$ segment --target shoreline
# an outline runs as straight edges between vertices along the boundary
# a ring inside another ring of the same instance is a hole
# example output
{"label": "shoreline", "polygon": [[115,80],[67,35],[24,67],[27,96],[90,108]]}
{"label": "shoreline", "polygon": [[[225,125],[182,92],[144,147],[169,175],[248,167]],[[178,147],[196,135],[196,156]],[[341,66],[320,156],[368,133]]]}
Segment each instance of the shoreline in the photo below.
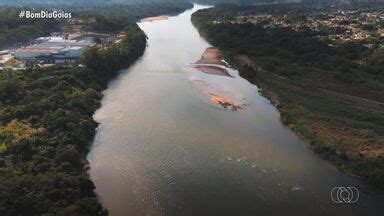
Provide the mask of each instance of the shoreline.
{"label": "shoreline", "polygon": [[[321,152],[317,152],[316,147],[313,143],[313,139],[320,142],[327,142],[320,137],[315,134],[310,132],[304,125],[296,120],[288,110],[284,109],[284,104],[279,98],[279,94],[270,87],[266,86],[269,85],[257,79],[251,79],[245,75],[247,75],[247,68],[253,70],[253,72],[260,75],[260,73],[269,73],[260,67],[247,56],[245,55],[238,55],[233,57],[234,60],[232,65],[239,70],[240,74],[243,78],[256,85],[260,88],[260,92],[263,97],[267,98],[280,114],[280,120],[283,125],[287,127],[299,137],[312,151],[316,155],[320,156],[321,159],[335,167],[339,171],[347,175],[357,179],[367,181],[366,177],[358,173],[350,168],[347,164],[338,162],[337,159],[325,156]],[[384,188],[377,184],[368,181],[369,185],[378,189],[382,190]],[[276,79],[286,79],[270,72],[269,75],[278,77]],[[308,138],[313,136],[314,138]]]}
{"label": "shoreline", "polygon": [[[202,37],[211,42],[211,44],[219,48],[225,55],[225,59],[239,71],[242,77],[262,89],[262,95],[271,101],[280,114],[281,122],[297,135],[304,139],[305,143],[309,145],[312,151],[344,173],[363,179],[367,183],[378,188],[383,188],[383,151],[380,143],[384,136],[377,132],[380,128],[379,120],[382,112],[380,110],[383,104],[371,98],[370,91],[366,99],[362,94],[354,95],[354,91],[346,91],[353,86],[348,86],[344,83],[336,82],[327,89],[327,85],[321,82],[317,77],[303,76],[285,76],[281,74],[268,72],[268,60],[273,61],[261,54],[260,59],[254,59],[245,51],[240,51],[232,44],[222,44],[219,36],[214,33],[221,28],[207,23],[196,14],[192,17],[192,21]],[[227,29],[228,39],[231,39],[229,29]]]}
{"label": "shoreline", "polygon": [[[280,96],[267,87],[265,88],[261,88],[260,91],[261,95],[269,100],[279,113],[280,117],[280,121],[283,125],[287,127],[293,132],[305,143],[307,147],[311,149],[313,153],[320,156],[322,160],[332,165],[338,170],[343,173],[349,176],[360,179],[361,180],[364,178],[360,176],[335,164],[335,163],[325,158],[321,157],[321,154],[316,153],[313,148],[313,147],[308,139],[301,133],[293,129],[292,124],[287,123],[283,119],[283,115],[289,114],[289,112],[285,111],[282,107],[280,100],[277,98]],[[236,58],[240,56],[235,57],[236,60],[235,67],[238,67],[237,64],[241,65],[240,67],[246,66],[258,71],[263,70],[262,68],[258,67],[257,66],[252,60],[248,61],[249,57],[245,55],[241,55],[242,59]],[[243,78],[253,83],[259,87],[263,86],[263,83],[255,81],[254,83],[251,79]],[[243,62],[239,62],[244,60],[248,62],[242,66]],[[239,69],[240,73],[241,76],[241,70]],[[247,59],[244,58],[246,57]]]}
{"label": "shoreline", "polygon": [[[7,170],[0,175],[0,179],[2,182],[0,199],[4,200],[0,209],[0,215],[8,215],[11,211],[13,215],[23,215],[27,209],[29,215],[39,215],[43,214],[56,215],[62,212],[66,215],[92,215],[107,216],[108,212],[94,190],[95,186],[87,171],[90,169],[87,158],[96,135],[98,124],[93,118],[94,112],[100,108],[103,95],[109,81],[116,77],[120,70],[134,64],[144,52],[147,43],[145,33],[133,22],[127,25],[126,35],[121,43],[115,44],[106,50],[102,50],[96,47],[88,49],[84,54],[83,62],[86,67],[65,67],[59,65],[47,68],[30,67],[24,70],[8,72],[13,76],[12,82],[25,91],[20,91],[17,98],[8,96],[4,102],[9,108],[9,116],[2,115],[1,135],[6,134],[10,137],[7,141],[0,145],[0,168]],[[51,109],[45,109],[37,113],[32,113],[27,109],[20,111],[23,115],[15,116],[14,111],[19,107],[13,105],[27,106],[32,103],[37,107],[49,106]],[[29,208],[21,207],[17,202],[18,198],[28,200]],[[15,162],[6,161],[19,155],[27,155],[26,159]],[[17,153],[13,149],[20,145],[28,147],[28,152],[22,149]],[[111,65],[110,59],[118,59],[118,64]],[[4,77],[1,84],[11,82],[8,78]],[[41,84],[46,79],[50,79],[50,84]],[[62,193],[52,200],[52,194]],[[125,52],[115,53],[115,49],[121,49]],[[22,185],[23,190],[14,190]],[[38,95],[31,93],[38,90]],[[60,100],[49,100],[54,97]],[[77,80],[73,82],[66,82],[69,80]]]}
{"label": "shoreline", "polygon": [[[9,137],[0,144],[0,167],[3,171],[0,177],[2,183],[0,187],[1,195],[0,215],[58,215],[94,215],[105,216],[109,213],[100,197],[96,194],[94,182],[88,172],[91,168],[87,159],[94,143],[99,125],[93,118],[94,113],[102,106],[103,94],[111,80],[116,79],[121,70],[132,66],[144,53],[147,43],[147,38],[144,32],[136,23],[137,19],[124,21],[125,37],[121,40],[105,49],[94,47],[87,49],[81,59],[82,65],[65,66],[57,65],[40,69],[37,65],[32,65],[22,70],[2,73],[1,86],[11,90],[2,94],[0,135]],[[166,11],[178,13],[189,8],[189,4],[164,6]],[[145,14],[155,14],[169,13],[156,8],[156,10],[144,10]]]}
{"label": "shoreline", "polygon": [[170,16],[168,15],[159,15],[161,16],[147,17],[139,20],[139,23],[152,22],[163,20],[168,20]]}

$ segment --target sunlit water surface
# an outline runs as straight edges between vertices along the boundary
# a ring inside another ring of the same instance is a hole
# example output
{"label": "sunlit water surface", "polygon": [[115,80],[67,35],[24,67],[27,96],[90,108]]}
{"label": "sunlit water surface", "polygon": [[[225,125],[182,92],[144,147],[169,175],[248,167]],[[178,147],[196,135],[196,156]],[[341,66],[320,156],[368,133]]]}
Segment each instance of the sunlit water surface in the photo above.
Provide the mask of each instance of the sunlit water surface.
{"label": "sunlit water surface", "polygon": [[[173,215],[177,216],[224,215],[369,215],[384,215],[384,201],[373,190],[359,181],[340,172],[329,163],[320,159],[292,132],[279,121],[279,114],[267,99],[260,95],[257,88],[238,76],[237,70],[229,70],[236,78],[205,74],[189,66],[198,60],[205,49],[210,46],[198,33],[190,21],[191,14],[202,7],[196,5],[195,8],[168,20],[139,24],[148,36],[148,46],[143,57],[132,67],[124,71],[111,83],[105,93],[101,108],[97,111],[94,117],[100,124],[89,159],[91,167],[90,174],[96,186],[96,191],[101,201],[113,216]],[[330,193],[333,186],[357,186],[360,191],[360,200],[354,204],[337,204],[332,202]],[[244,109],[233,111],[214,104],[208,94],[212,92],[224,96],[246,105]]]}

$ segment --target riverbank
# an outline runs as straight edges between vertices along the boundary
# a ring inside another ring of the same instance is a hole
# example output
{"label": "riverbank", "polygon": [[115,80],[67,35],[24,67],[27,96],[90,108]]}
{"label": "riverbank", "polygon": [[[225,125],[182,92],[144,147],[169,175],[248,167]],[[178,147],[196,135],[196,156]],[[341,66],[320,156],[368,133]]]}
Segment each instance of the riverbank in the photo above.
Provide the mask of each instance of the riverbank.
{"label": "riverbank", "polygon": [[117,75],[120,70],[133,64],[144,52],[146,45],[146,34],[134,23],[129,23],[126,27],[125,36],[120,43],[114,45],[105,50],[101,50],[95,47],[85,52],[81,62],[87,67],[76,67],[55,66],[48,68],[40,68],[34,64],[30,64],[26,70],[13,71],[5,73],[0,73],[0,114],[0,179],[1,183],[0,188],[0,215],[65,215],[103,216],[109,213],[103,208],[96,196],[93,183],[89,178],[86,171],[88,163],[86,158],[98,124],[93,119],[93,114],[100,106],[103,91],[111,79]]}
{"label": "riverbank", "polygon": [[[201,38],[191,22],[191,14],[204,7],[196,5],[195,8],[168,20],[150,23],[139,24],[148,37],[148,45],[142,58],[132,67],[126,70],[110,84],[104,94],[101,108],[94,114],[94,119],[100,123],[93,146],[88,157],[91,168],[89,174],[96,187],[96,192],[111,215],[118,216],[133,215],[176,215],[180,216],[197,215],[280,215],[284,214],[297,215],[373,215],[382,213],[382,198],[373,196],[377,191],[368,189],[365,184],[338,171],[332,166],[319,158],[290,130],[281,123],[278,113],[268,100],[260,95],[257,88],[238,75],[238,71],[231,67],[226,68],[233,77],[206,73],[190,66],[200,59],[205,50],[212,50],[211,45]],[[331,189],[336,185],[352,185],[358,187],[361,193],[359,202],[354,205],[335,205],[330,197]],[[233,110],[222,97],[245,105],[244,109]],[[220,96],[219,101],[210,99],[216,99],[215,95]]]}
{"label": "riverbank", "polygon": [[165,20],[169,19],[169,15],[160,15],[162,16],[150,17],[144,18],[139,21],[139,23],[148,22],[152,22],[156,21]]}
{"label": "riverbank", "polygon": [[[224,52],[227,61],[238,68],[241,76],[260,87],[264,95],[271,100],[281,113],[281,121],[309,143],[311,148],[323,158],[332,162],[343,171],[362,177],[378,187],[382,187],[384,179],[383,154],[384,145],[383,128],[384,113],[380,93],[380,87],[374,83],[365,84],[359,83],[348,83],[344,80],[336,79],[341,76],[337,71],[326,71],[321,68],[293,63],[266,53],[270,48],[263,53],[259,50],[269,47],[280,47],[276,45],[288,37],[292,44],[298,44],[303,42],[303,36],[298,33],[280,31],[265,30],[255,25],[245,24],[211,24],[215,17],[220,15],[220,10],[215,11],[215,15],[209,14],[216,9],[203,10],[193,15],[193,22],[203,36],[211,43]],[[280,54],[299,55],[291,50],[293,45],[285,43],[280,45],[282,50]],[[323,46],[311,38],[305,41],[311,40],[306,46],[318,47]],[[285,49],[284,45],[290,47]],[[367,74],[366,79],[370,79]]]}

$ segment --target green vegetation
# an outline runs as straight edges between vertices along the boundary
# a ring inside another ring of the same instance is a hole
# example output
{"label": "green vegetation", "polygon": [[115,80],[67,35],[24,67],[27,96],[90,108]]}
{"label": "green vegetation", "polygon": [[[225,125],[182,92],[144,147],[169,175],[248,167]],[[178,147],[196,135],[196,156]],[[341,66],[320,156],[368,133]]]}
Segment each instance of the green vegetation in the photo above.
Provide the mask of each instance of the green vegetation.
{"label": "green vegetation", "polygon": [[131,22],[126,25],[126,35],[122,42],[105,50],[91,48],[84,54],[83,61],[86,67],[71,67],[57,66],[49,68],[40,68],[32,62],[26,70],[0,73],[0,200],[0,215],[8,216],[25,215],[55,215],[70,216],[77,215],[88,216],[104,215],[108,214],[98,201],[93,191],[94,187],[85,170],[87,163],[86,157],[90,143],[93,139],[97,125],[92,116],[95,110],[100,106],[101,92],[106,86],[108,81],[116,75],[117,71],[132,64],[144,51],[146,44],[146,36],[136,24]]}
{"label": "green vegetation", "polygon": [[83,8],[81,7],[73,8],[69,8],[70,11],[74,11],[75,15],[79,12],[81,18],[85,18],[90,16],[94,18],[94,14],[98,14],[96,17],[96,22],[90,25],[85,26],[84,30],[91,31],[104,32],[102,31],[110,32],[114,32],[122,29],[126,24],[132,20],[137,21],[143,18],[167,14],[176,14],[194,6],[189,3],[153,3],[155,4],[143,5],[132,5],[112,4],[97,6]]}
{"label": "green vegetation", "polygon": [[[282,121],[306,140],[314,150],[325,158],[333,162],[342,169],[356,174],[365,178],[381,188],[384,182],[384,68],[382,59],[384,49],[379,47],[368,48],[357,42],[342,42],[332,47],[324,41],[315,38],[320,33],[305,29],[295,31],[285,28],[271,26],[266,23],[259,24],[227,22],[235,17],[254,14],[267,9],[274,12],[283,9],[292,16],[296,14],[288,7],[300,8],[300,3],[293,6],[274,5],[241,7],[225,6],[199,11],[194,14],[192,18],[194,24],[209,42],[223,51],[228,61],[239,68],[242,76],[263,89],[263,94],[270,98],[280,111]],[[309,5],[303,5],[305,10]]]}
{"label": "green vegetation", "polygon": [[98,14],[113,18],[119,20],[132,20],[137,21],[143,18],[167,14],[171,15],[173,14],[177,14],[185,10],[194,7],[191,3],[180,1],[182,2],[173,2],[169,1],[164,3],[138,4],[131,5],[129,4],[98,4],[96,5],[83,7],[78,5],[72,6],[68,6],[66,10],[72,11],[76,15],[80,17],[84,17],[90,15]]}
{"label": "green vegetation", "polygon": [[[271,3],[276,2],[273,0],[194,0],[194,2],[201,4],[212,5],[229,4],[247,5],[249,5],[259,3]],[[282,0],[281,2],[283,2]]]}
{"label": "green vegetation", "polygon": [[0,49],[5,48],[19,42],[27,42],[38,37],[42,36],[47,35],[52,32],[59,30],[60,26],[58,22],[54,20],[50,20],[28,19],[19,19],[20,8],[16,8],[0,7]]}
{"label": "green vegetation", "polygon": [[[177,14],[194,6],[186,1],[174,2],[167,1],[162,3],[140,4],[130,4],[122,3],[116,4],[108,3],[94,4],[85,6],[81,4],[57,5],[39,5],[34,8],[35,11],[48,10],[58,7],[68,12],[71,12],[74,18],[96,18],[96,22],[84,26],[83,30],[87,31],[104,32],[108,33],[121,31],[127,25],[133,21],[137,21],[146,17],[156,16],[166,14]],[[46,36],[53,32],[60,31],[62,27],[68,26],[65,20],[35,19],[20,19],[19,14],[21,10],[32,10],[31,5],[26,5],[29,7],[10,7],[6,6],[0,8],[0,50],[19,43],[26,43],[41,36]]]}
{"label": "green vegetation", "polygon": [[172,0],[174,1],[166,0],[107,0],[109,1],[101,0],[1,0],[1,2],[0,3],[10,5],[26,5],[30,6],[39,5],[39,6],[44,5],[49,5],[47,6],[56,5],[60,5],[64,6],[67,5],[86,6],[90,6],[103,4],[108,3],[118,3],[130,5],[147,4],[160,3],[177,2],[175,3],[182,2],[188,2],[188,0]]}
{"label": "green vegetation", "polygon": [[[0,71],[0,215],[8,216],[27,215],[90,216],[107,215],[108,213],[99,202],[94,192],[94,186],[86,171],[88,166],[86,158],[90,144],[94,137],[97,124],[92,117],[95,110],[99,107],[103,89],[107,86],[108,81],[114,77],[120,69],[127,67],[143,54],[146,46],[146,35],[135,23],[138,19],[150,16],[178,13],[193,5],[184,3],[158,4],[135,6],[107,4],[102,6],[76,7],[68,6],[62,7],[67,11],[73,11],[75,18],[96,18],[96,22],[87,25],[86,30],[96,31],[104,33],[119,32],[125,29],[125,36],[120,43],[111,46],[106,49],[91,48],[86,51],[81,59],[84,66],[71,65],[42,68],[32,62],[28,63],[26,70],[12,71]],[[0,9],[0,48],[10,46],[20,42],[26,42],[40,36],[46,36],[55,31],[60,31],[60,27],[72,27],[63,21],[35,20],[19,19],[18,14],[22,8],[7,8]]]}

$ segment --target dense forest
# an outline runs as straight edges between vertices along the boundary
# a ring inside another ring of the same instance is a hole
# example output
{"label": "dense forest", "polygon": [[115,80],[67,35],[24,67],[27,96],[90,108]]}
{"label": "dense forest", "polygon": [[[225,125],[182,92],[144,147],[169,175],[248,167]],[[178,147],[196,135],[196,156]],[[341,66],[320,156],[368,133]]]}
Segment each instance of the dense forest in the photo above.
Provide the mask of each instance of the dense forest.
{"label": "dense forest", "polygon": [[122,16],[125,18],[130,19],[136,21],[142,18],[166,14],[172,15],[173,14],[177,14],[185,10],[193,7],[192,3],[179,2],[168,2],[166,3],[162,3],[142,4],[138,5],[116,4],[103,4],[91,6],[68,6],[64,8],[67,10],[73,12],[75,16],[82,17],[86,16],[90,14],[92,15],[96,14],[107,15]]}
{"label": "dense forest", "polygon": [[94,16],[96,13],[97,22],[91,25],[86,27],[85,30],[98,31],[107,31],[111,32],[120,30],[122,26],[126,26],[126,22],[137,21],[143,18],[166,14],[169,15],[177,14],[185,10],[193,7],[193,5],[189,3],[153,3],[155,4],[141,5],[131,5],[113,4],[103,5],[88,7],[68,7],[68,10],[73,12],[75,16],[81,17],[82,18],[90,16]]}
{"label": "dense forest", "polygon": [[142,4],[163,3],[167,3],[171,2],[175,3],[182,2],[190,2],[187,0],[176,0],[172,1],[168,0],[0,0],[0,4],[17,5],[25,5],[29,6],[34,5],[59,5],[57,4],[66,5],[90,5],[109,4],[120,3],[133,5],[131,4]]}
{"label": "dense forest", "polygon": [[[117,4],[134,5],[147,4],[180,3],[194,3],[214,5],[219,4],[236,4],[247,5],[261,3],[268,3],[277,2],[281,3],[294,2],[300,2],[300,0],[172,0],[174,1],[166,0],[0,0],[0,4],[17,5],[24,5],[28,6],[35,5],[55,5],[59,4],[64,5],[74,5],[81,6],[79,5],[88,6],[104,4]],[[326,1],[331,2],[332,0]]]}
{"label": "dense forest", "polygon": [[[160,3],[133,5],[127,4],[104,4],[91,6],[67,5],[60,6],[61,9],[72,13],[73,17],[77,18],[92,17],[96,16],[97,22],[86,27],[84,30],[93,31],[102,31],[113,32],[118,31],[124,28],[124,26],[133,21],[137,21],[143,18],[165,14],[176,14],[194,6],[190,3],[180,2],[168,2],[166,3]],[[32,10],[31,6],[27,7],[0,7],[0,49],[5,49],[11,46],[19,45],[19,43],[26,43],[38,37],[49,35],[51,32],[60,31],[61,27],[67,25],[66,20],[34,19],[21,19],[18,17],[21,10]],[[35,11],[48,10],[53,6],[41,6],[34,8]]]}
{"label": "dense forest", "polygon": [[193,2],[201,4],[212,5],[230,4],[245,5],[250,5],[260,3],[266,3],[281,2],[279,3],[290,2],[287,0],[193,0]]}
{"label": "dense forest", "polygon": [[[94,192],[94,186],[86,173],[87,165],[86,155],[90,144],[93,140],[97,124],[92,117],[93,113],[100,105],[101,93],[110,79],[114,77],[119,70],[132,64],[136,59],[142,55],[146,46],[146,34],[134,23],[139,19],[150,16],[178,13],[193,6],[188,3],[167,3],[163,4],[148,4],[139,6],[119,5],[109,5],[90,7],[75,7],[69,6],[64,8],[73,11],[74,17],[96,17],[96,22],[86,26],[85,30],[89,30],[107,33],[125,31],[125,36],[121,42],[112,46],[105,50],[100,50],[96,47],[88,49],[82,56],[82,66],[71,65],[42,68],[30,61],[25,70],[13,71],[0,71],[0,183],[0,215],[8,216],[23,215],[61,215],[65,216],[80,215],[87,215],[92,216],[109,214],[99,202]],[[54,31],[59,31],[66,25],[66,21],[35,20],[19,19],[18,14],[22,8],[14,7],[5,7],[0,10],[0,48],[27,42],[39,36],[45,36]]]}
{"label": "dense forest", "polygon": [[107,85],[108,80],[117,74],[118,70],[131,64],[143,53],[146,46],[146,36],[134,22],[126,23],[125,30],[126,35],[121,43],[114,45],[106,50],[88,49],[84,55],[82,61],[85,67],[69,66],[58,66],[47,68],[39,68],[35,63],[30,63],[26,70],[0,72],[0,215],[8,216],[25,215],[31,216],[36,215],[87,215],[91,216],[102,215],[107,215],[107,211],[99,203],[93,191],[94,185],[88,177],[85,169],[87,165],[86,157],[90,143],[93,139],[97,125],[92,116],[95,110],[100,106],[101,92]]}
{"label": "dense forest", "polygon": [[[344,170],[354,173],[367,179],[378,186],[382,187],[384,182],[384,158],[382,152],[384,148],[384,117],[383,113],[384,105],[384,66],[383,61],[384,49],[379,46],[370,49],[358,42],[343,42],[336,45],[330,45],[325,41],[318,40],[315,36],[319,34],[327,34],[327,32],[314,32],[310,30],[294,31],[290,29],[273,26],[266,24],[224,22],[236,16],[247,14],[256,14],[260,11],[271,13],[278,11],[291,11],[290,16],[301,17],[297,11],[301,6],[297,4],[292,6],[277,5],[246,7],[225,6],[199,11],[194,14],[192,18],[194,24],[208,41],[219,48],[225,53],[227,60],[239,68],[241,76],[258,85],[264,90],[263,94],[270,98],[281,112],[282,121],[307,140],[310,145],[315,151],[325,158],[332,161]],[[300,10],[308,11],[308,5],[304,5]]]}

